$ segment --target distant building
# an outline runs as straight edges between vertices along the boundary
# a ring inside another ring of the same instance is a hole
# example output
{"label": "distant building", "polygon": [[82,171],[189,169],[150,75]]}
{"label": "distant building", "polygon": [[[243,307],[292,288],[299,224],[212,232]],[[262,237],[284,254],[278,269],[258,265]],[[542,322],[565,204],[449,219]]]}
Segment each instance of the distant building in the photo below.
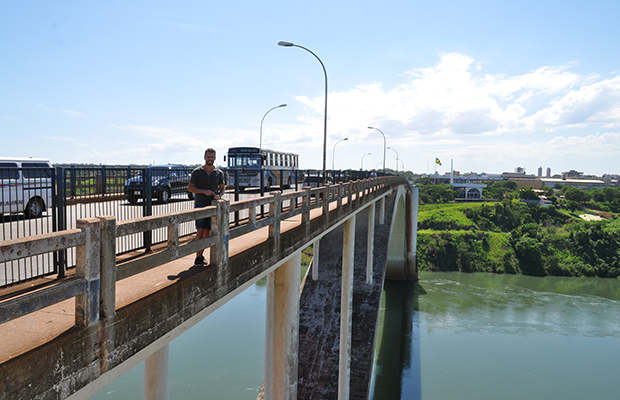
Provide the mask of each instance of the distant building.
{"label": "distant building", "polygon": [[515,173],[520,173],[524,174],[526,173],[526,169],[522,167],[516,167],[515,169]]}
{"label": "distant building", "polygon": [[548,186],[554,188],[558,184],[565,186],[570,186],[585,190],[590,190],[596,188],[602,188],[606,186],[604,180],[582,179],[570,179],[548,178],[542,178],[543,186]]}
{"label": "distant building", "polygon": [[564,179],[578,178],[583,177],[583,172],[580,172],[575,170],[571,170],[567,172],[562,172],[561,176]]}
{"label": "distant building", "polygon": [[550,178],[551,176],[551,169],[549,166],[546,171],[546,177]]}
{"label": "distant building", "polygon": [[543,171],[542,167],[539,167],[538,170],[538,177],[542,177],[542,171]]}

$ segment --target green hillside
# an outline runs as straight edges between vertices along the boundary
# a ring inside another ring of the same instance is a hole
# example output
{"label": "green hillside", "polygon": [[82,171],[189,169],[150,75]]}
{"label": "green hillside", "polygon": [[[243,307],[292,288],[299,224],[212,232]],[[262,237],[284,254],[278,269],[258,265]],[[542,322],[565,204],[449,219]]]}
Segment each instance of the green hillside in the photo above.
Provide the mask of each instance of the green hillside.
{"label": "green hillside", "polygon": [[421,205],[419,209],[417,253],[417,265],[420,270],[513,273],[536,275],[620,277],[620,220],[613,215],[611,220],[585,221],[577,216],[584,210],[563,210],[524,203],[514,199],[505,199],[499,202],[457,204],[453,203]]}

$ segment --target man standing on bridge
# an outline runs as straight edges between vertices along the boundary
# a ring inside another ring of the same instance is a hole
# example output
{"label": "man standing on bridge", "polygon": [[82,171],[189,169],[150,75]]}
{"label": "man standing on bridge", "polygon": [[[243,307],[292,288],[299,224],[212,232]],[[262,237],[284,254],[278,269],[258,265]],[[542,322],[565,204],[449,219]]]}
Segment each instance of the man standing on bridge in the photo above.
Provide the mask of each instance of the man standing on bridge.
{"label": "man standing on bridge", "polygon": [[[189,181],[188,191],[195,194],[195,208],[200,208],[210,206],[213,199],[219,200],[225,189],[224,177],[222,171],[214,166],[214,162],[216,158],[216,151],[209,147],[204,154],[205,164],[193,170]],[[196,220],[196,240],[208,237],[211,231],[211,217]],[[196,251],[196,257],[194,266],[205,266],[206,262],[203,256],[204,249]]]}

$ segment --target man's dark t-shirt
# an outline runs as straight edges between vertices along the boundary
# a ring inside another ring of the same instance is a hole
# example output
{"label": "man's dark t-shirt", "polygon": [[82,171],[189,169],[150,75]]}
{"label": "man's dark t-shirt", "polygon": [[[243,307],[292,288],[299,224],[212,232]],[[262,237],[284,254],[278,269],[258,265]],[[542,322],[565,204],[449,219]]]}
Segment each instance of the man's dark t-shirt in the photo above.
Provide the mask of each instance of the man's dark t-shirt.
{"label": "man's dark t-shirt", "polygon": [[[220,169],[216,168],[213,169],[210,174],[204,169],[204,166],[200,166],[192,171],[190,179],[190,183],[194,184],[197,188],[211,190],[217,194],[219,191],[219,185],[224,185],[224,178],[223,173]],[[195,193],[195,204],[203,204],[210,205],[214,196],[210,196],[200,193]]]}

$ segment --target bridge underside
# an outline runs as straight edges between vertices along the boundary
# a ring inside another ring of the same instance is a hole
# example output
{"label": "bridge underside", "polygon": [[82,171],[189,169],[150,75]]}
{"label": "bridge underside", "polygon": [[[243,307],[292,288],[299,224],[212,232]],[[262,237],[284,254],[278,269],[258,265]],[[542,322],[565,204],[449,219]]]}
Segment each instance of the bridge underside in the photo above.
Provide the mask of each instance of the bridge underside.
{"label": "bridge underside", "polygon": [[[341,315],[341,294],[343,243],[343,230],[341,226],[322,238],[321,243],[330,243],[320,247],[319,278],[315,281],[309,275],[304,282],[300,303],[298,390],[298,399],[338,399],[339,351],[339,342]],[[358,214],[356,220],[355,248],[351,342],[350,399],[368,399],[374,352],[375,334],[380,310],[381,294],[383,286],[394,198],[390,197],[386,199],[384,224],[378,224],[379,214],[375,219],[375,231],[372,282],[367,284],[366,271],[368,210]]]}

